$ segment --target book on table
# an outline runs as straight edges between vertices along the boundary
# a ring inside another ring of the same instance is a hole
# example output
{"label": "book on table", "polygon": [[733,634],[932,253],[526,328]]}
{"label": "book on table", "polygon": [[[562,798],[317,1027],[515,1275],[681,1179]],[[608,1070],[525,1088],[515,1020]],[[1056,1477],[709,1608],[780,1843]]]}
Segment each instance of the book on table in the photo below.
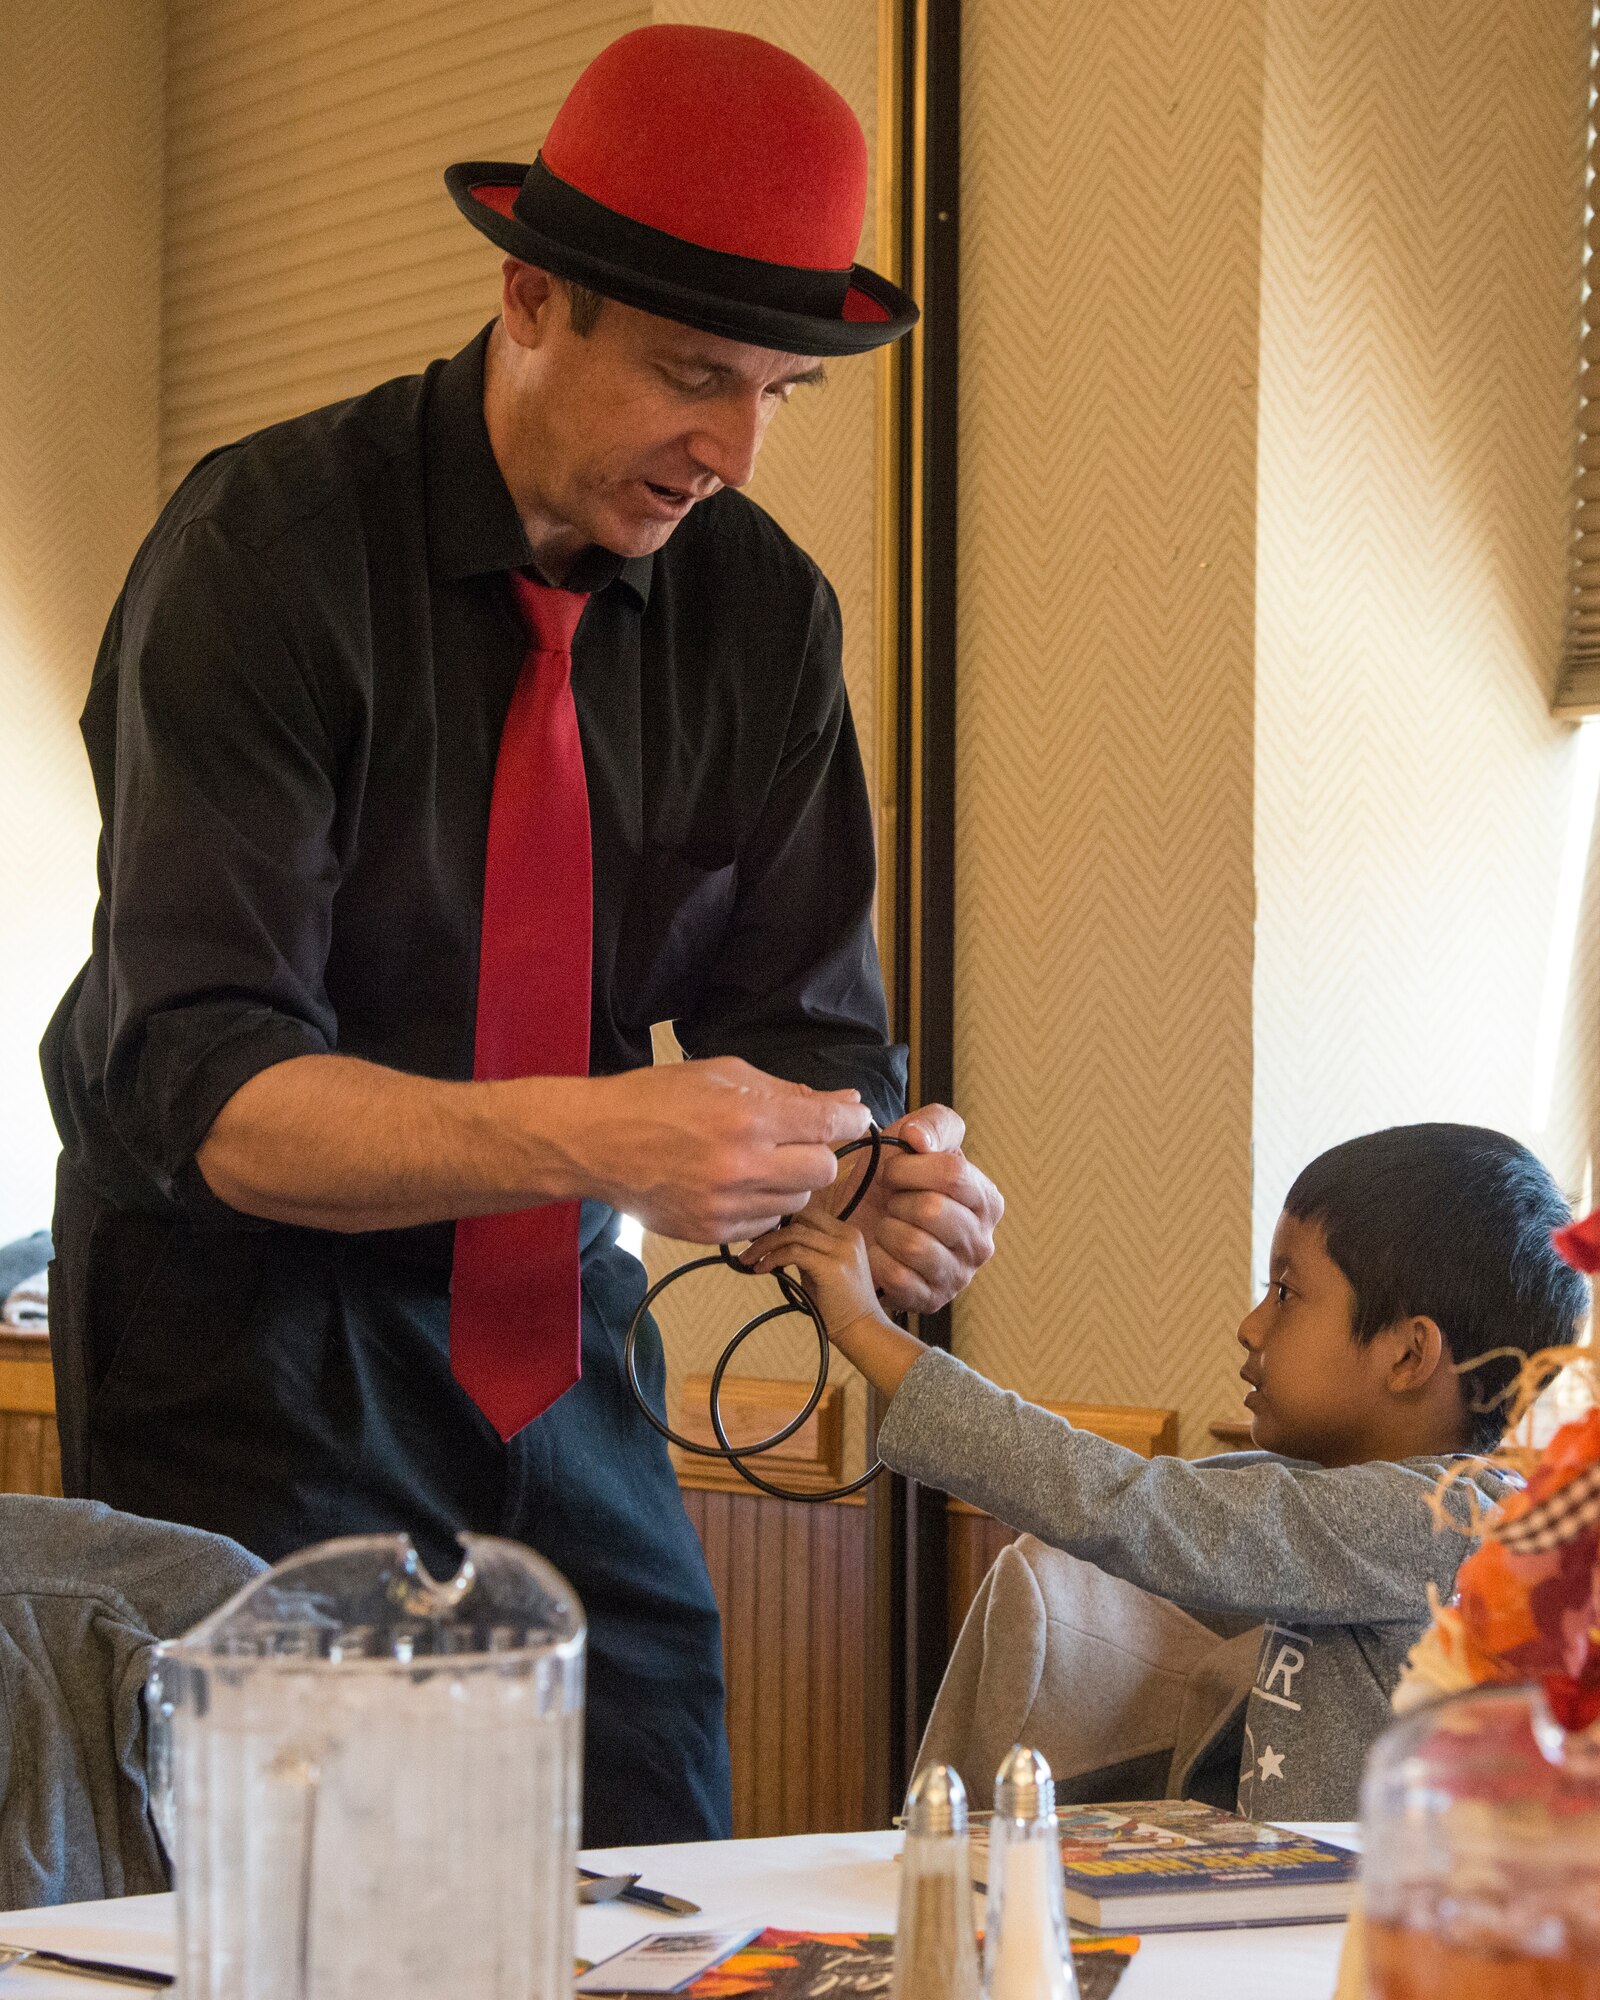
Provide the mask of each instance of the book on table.
{"label": "book on table", "polygon": [[[1067,1915],[1077,1925],[1132,1933],[1336,1921],[1348,1913],[1357,1865],[1355,1855],[1333,1844],[1193,1801],[1162,1800],[1063,1806],[1058,1812]],[[972,1829],[973,1872],[980,1887],[987,1873],[987,1822],[975,1819]]]}

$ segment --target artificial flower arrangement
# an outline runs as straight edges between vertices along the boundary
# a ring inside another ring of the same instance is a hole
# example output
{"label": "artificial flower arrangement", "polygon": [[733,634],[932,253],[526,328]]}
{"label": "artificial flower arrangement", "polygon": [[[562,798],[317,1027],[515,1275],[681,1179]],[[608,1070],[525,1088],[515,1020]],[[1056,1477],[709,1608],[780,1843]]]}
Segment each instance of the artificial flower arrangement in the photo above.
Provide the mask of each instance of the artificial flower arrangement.
{"label": "artificial flower arrangement", "polygon": [[[1524,1471],[1526,1483],[1476,1522],[1481,1544],[1461,1565],[1452,1602],[1436,1606],[1432,1625],[1412,1651],[1393,1703],[1402,1714],[1436,1697],[1475,1686],[1537,1682],[1554,1716],[1569,1731],[1586,1729],[1600,1717],[1600,1408],[1594,1408],[1560,1428],[1541,1452],[1511,1442],[1494,1455]],[[1550,1350],[1528,1360],[1519,1396],[1526,1399],[1563,1367],[1595,1378],[1595,1357],[1586,1349]]]}
{"label": "artificial flower arrangement", "polygon": [[[1585,1382],[1591,1399],[1600,1404],[1600,1356],[1587,1346],[1547,1350],[1526,1359],[1508,1392],[1508,1437],[1492,1458],[1521,1474],[1523,1483],[1494,1507],[1482,1509],[1472,1523],[1479,1544],[1458,1570],[1454,1595],[1447,1605],[1434,1600],[1432,1624],[1412,1651],[1392,1703],[1398,1715],[1409,1715],[1441,1697],[1494,1686],[1537,1685],[1554,1720],[1567,1732],[1586,1732],[1600,1721],[1600,1406],[1561,1426],[1541,1450],[1525,1441],[1526,1419],[1536,1399],[1563,1370]],[[1600,1271],[1599,1211],[1556,1234],[1556,1247],[1570,1264],[1589,1273]],[[1336,2000],[1358,2000],[1369,1991],[1362,1920],[1358,1909],[1351,1919]]]}

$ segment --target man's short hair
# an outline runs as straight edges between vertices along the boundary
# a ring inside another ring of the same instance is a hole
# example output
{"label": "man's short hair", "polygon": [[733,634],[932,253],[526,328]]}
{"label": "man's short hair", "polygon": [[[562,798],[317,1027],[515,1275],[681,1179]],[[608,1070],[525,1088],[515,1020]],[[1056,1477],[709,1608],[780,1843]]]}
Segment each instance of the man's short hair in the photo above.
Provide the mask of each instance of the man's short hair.
{"label": "man's short hair", "polygon": [[604,295],[585,285],[565,279],[568,300],[570,324],[574,332],[584,338],[593,331],[605,302]]}
{"label": "man's short hair", "polygon": [[[1550,1233],[1571,1220],[1568,1206],[1546,1168],[1529,1150],[1498,1131],[1438,1122],[1391,1128],[1345,1142],[1320,1155],[1298,1176],[1283,1205],[1290,1216],[1320,1224],[1330,1256],[1355,1291],[1354,1339],[1363,1346],[1401,1319],[1424,1315],[1438,1324],[1458,1368],[1499,1347],[1529,1352],[1573,1342],[1588,1306],[1587,1284],[1556,1255]],[[1513,1356],[1469,1366],[1461,1378],[1476,1450],[1491,1450],[1506,1426],[1504,1396],[1519,1367]]]}

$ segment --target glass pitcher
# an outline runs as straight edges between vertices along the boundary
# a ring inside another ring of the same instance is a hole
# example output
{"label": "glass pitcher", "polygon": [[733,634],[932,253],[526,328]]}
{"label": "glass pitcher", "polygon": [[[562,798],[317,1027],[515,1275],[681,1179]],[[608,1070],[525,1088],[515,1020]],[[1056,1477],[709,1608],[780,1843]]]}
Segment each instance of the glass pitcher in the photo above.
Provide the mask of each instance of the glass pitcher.
{"label": "glass pitcher", "polygon": [[180,1990],[188,2000],[554,2000],[572,1989],[585,1626],[576,1596],[552,1566],[518,1543],[463,1534],[464,1561],[452,1580],[435,1582],[403,1534],[326,1542],[280,1563],[183,1638],[159,1646],[150,1691],[153,1790],[177,1881]]}
{"label": "glass pitcher", "polygon": [[1366,1993],[1377,2000],[1600,2000],[1600,1726],[1571,1734],[1561,1727],[1536,1686],[1477,1689],[1443,1700],[1389,1727],[1369,1757],[1362,1798]]}

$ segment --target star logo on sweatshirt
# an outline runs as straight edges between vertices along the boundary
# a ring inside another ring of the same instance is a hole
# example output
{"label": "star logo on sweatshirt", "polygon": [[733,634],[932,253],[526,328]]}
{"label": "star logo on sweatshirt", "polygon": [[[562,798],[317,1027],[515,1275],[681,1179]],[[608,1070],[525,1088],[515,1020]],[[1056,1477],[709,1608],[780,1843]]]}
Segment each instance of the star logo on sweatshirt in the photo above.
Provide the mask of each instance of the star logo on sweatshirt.
{"label": "star logo on sweatshirt", "polygon": [[1269,1743],[1258,1760],[1258,1769],[1262,1781],[1272,1778],[1282,1780],[1284,1755],[1274,1750]]}

